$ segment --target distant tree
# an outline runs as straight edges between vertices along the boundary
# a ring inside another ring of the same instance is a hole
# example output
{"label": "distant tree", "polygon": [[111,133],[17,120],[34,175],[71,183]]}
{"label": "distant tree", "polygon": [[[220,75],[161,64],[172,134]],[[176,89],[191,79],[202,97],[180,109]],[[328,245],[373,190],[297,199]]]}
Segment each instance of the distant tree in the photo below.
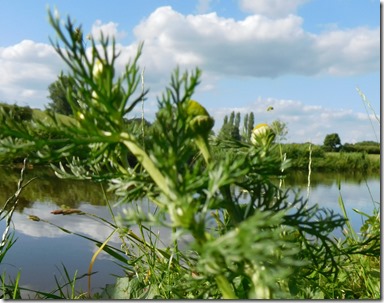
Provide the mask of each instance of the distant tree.
{"label": "distant tree", "polygon": [[0,106],[4,111],[12,116],[13,120],[20,122],[23,121],[27,121],[31,120],[33,115],[33,111],[29,106],[23,107],[16,105],[17,104],[12,105],[1,103],[0,102]]}
{"label": "distant tree", "polygon": [[358,142],[353,144],[349,143],[344,143],[341,149],[341,151],[346,152],[358,152],[370,154],[380,154],[381,149],[380,147],[380,143],[373,141],[361,141],[363,142]]}
{"label": "distant tree", "polygon": [[233,110],[230,115],[229,122],[228,123],[232,125],[234,125],[235,113]]}
{"label": "distant tree", "polygon": [[227,114],[224,118],[224,120],[223,125],[228,123],[228,118]]}
{"label": "distant tree", "polygon": [[239,134],[239,129],[232,124],[226,123],[228,124],[223,124],[223,125],[218,135],[218,139],[221,140],[236,140],[240,141],[241,139],[240,132]]}
{"label": "distant tree", "polygon": [[240,126],[241,116],[240,112],[237,112],[235,116],[235,119],[234,124],[236,128],[237,126],[238,130]]}
{"label": "distant tree", "polygon": [[48,108],[55,112],[66,115],[72,115],[73,113],[70,105],[67,99],[67,89],[72,85],[71,80],[68,76],[60,75],[56,81],[50,84],[48,88],[49,92],[48,98],[53,101],[48,104]]}
{"label": "distant tree", "polygon": [[[225,116],[224,120],[223,125],[218,135],[218,139],[221,140],[241,140],[240,131],[238,126],[236,126],[237,122],[235,119],[235,112],[232,112],[230,115],[229,121],[227,116]],[[240,123],[240,112],[238,117],[238,115],[237,115],[239,120],[238,123]]]}
{"label": "distant tree", "polygon": [[244,117],[243,123],[242,136],[245,141],[249,140],[248,139],[247,133],[248,125],[248,121],[249,115],[247,112],[246,115]]}
{"label": "distant tree", "polygon": [[337,133],[327,134],[324,140],[323,146],[326,152],[327,151],[335,151],[335,152],[339,151],[342,145],[341,146],[341,141],[339,136]]}
{"label": "distant tree", "polygon": [[254,113],[252,112],[250,112],[248,120],[247,131],[247,139],[249,140],[253,129],[254,127]]}

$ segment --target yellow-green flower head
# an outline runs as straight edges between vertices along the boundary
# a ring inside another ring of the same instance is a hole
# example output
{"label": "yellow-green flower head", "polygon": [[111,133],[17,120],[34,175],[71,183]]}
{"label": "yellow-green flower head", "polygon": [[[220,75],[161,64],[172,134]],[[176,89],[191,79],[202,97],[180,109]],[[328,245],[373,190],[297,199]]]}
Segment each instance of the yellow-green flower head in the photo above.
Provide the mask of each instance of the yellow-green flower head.
{"label": "yellow-green flower head", "polygon": [[190,120],[189,124],[192,130],[196,132],[201,135],[208,135],[214,124],[214,120],[209,114],[207,111],[201,104],[194,100],[189,100],[187,104],[187,113]]}
{"label": "yellow-green flower head", "polygon": [[201,115],[202,116],[209,116],[208,112],[207,111],[201,104],[194,100],[189,100],[187,106],[187,112],[189,116],[193,117]]}
{"label": "yellow-green flower head", "polygon": [[104,69],[104,65],[102,61],[98,59],[97,59],[93,67],[93,71],[92,72],[94,77],[97,78],[101,75],[102,75],[103,69]]}
{"label": "yellow-green flower head", "polygon": [[252,144],[256,145],[260,144],[265,146],[270,139],[271,141],[275,138],[275,134],[271,127],[268,124],[264,123],[260,123],[253,128],[251,136],[251,140]]}
{"label": "yellow-green flower head", "polygon": [[95,79],[106,78],[108,77],[113,78],[114,74],[114,70],[112,66],[109,66],[105,60],[101,60],[97,59],[94,64],[92,72],[93,76]]}

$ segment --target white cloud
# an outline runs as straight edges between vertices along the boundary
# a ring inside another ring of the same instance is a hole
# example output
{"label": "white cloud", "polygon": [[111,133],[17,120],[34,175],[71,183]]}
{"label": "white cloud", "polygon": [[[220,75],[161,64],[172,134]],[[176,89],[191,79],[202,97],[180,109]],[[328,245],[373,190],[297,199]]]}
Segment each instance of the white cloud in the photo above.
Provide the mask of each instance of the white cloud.
{"label": "white cloud", "polygon": [[302,26],[303,18],[294,15],[290,15],[276,19],[271,19],[261,15],[253,15],[239,21],[233,19],[220,17],[215,13],[200,15],[183,15],[175,11],[170,7],[161,7],[140,23],[134,30],[137,40],[146,42],[142,59],[148,70],[157,76],[167,74],[177,65],[187,68],[198,66],[208,73],[231,76],[235,75],[257,77],[276,77],[289,74],[304,75],[324,74],[339,75],[351,75],[378,70],[380,59],[379,52],[380,46],[379,29],[359,28],[326,32],[321,34],[314,34],[304,31]]}
{"label": "white cloud", "polygon": [[[343,143],[355,143],[360,141],[369,140],[376,141],[375,132],[379,135],[380,127],[373,115],[369,117],[365,114],[353,112],[351,109],[333,109],[320,106],[309,106],[299,101],[293,100],[286,100],[270,98],[264,99],[259,97],[255,102],[247,106],[234,108],[224,108],[211,114],[215,117],[215,129],[217,133],[220,129],[225,115],[229,115],[233,111],[240,112],[243,119],[246,113],[254,112],[255,116],[255,124],[262,123],[269,123],[278,119],[286,123],[288,129],[287,142],[294,142],[298,143],[305,142],[311,142],[317,144],[322,144],[326,135],[332,133],[338,133]],[[273,107],[274,111],[266,111],[269,106]],[[373,121],[375,131],[373,130],[369,119]]]}
{"label": "white cloud", "polygon": [[[344,76],[355,75],[377,71],[380,65],[380,41],[379,28],[329,29],[319,34],[308,33],[303,29],[301,17],[291,14],[272,19],[259,14],[251,15],[242,20],[220,17],[216,13],[189,15],[184,15],[175,11],[170,7],[160,7],[134,28],[137,41],[144,41],[144,50],[139,64],[145,68],[145,86],[151,88],[150,100],[145,104],[145,115],[153,115],[157,107],[155,97],[169,82],[171,72],[178,64],[181,69],[199,67],[204,71],[200,91],[212,90],[220,79],[235,77],[277,77],[287,75],[320,75]],[[48,85],[54,81],[64,65],[50,45],[24,40],[18,44],[0,48],[0,101],[12,102],[16,101],[34,107],[42,107],[42,103],[47,104]],[[313,140],[320,142],[327,132],[331,130],[328,125],[337,130],[339,125],[348,125],[340,136],[350,143],[357,140],[368,134],[372,134],[372,130],[362,127],[356,128],[353,123],[361,123],[356,114],[349,112],[336,112],[322,108],[310,107],[301,104],[285,102],[279,106],[284,109],[280,118],[285,119],[290,125],[291,134],[302,140]],[[135,54],[138,42],[129,45],[117,44],[115,48],[122,53],[117,62],[117,73],[121,72],[124,66]],[[113,22],[105,24],[96,20],[92,30],[94,34],[101,31],[106,34],[122,37],[123,33],[118,31],[118,24]],[[133,113],[141,116],[140,109]],[[222,117],[216,120],[218,125],[222,121]],[[321,123],[319,119],[319,113],[323,114]],[[296,7],[304,1],[296,1]],[[215,110],[217,115],[221,111]]]}
{"label": "white cloud", "polygon": [[210,9],[210,7],[212,0],[198,0],[198,2],[196,8],[198,13],[201,14],[208,12]]}
{"label": "white cloud", "polygon": [[124,38],[127,34],[123,31],[118,31],[118,23],[112,22],[110,22],[103,24],[101,20],[96,20],[94,24],[92,26],[91,33],[93,37],[97,40],[101,38],[101,33],[106,37],[114,37],[118,40]]}
{"label": "white cloud", "polygon": [[28,101],[28,104],[33,107],[38,101],[41,105],[41,100],[46,100],[48,84],[55,80],[63,64],[54,50],[50,45],[27,40],[24,40],[15,45],[7,47],[0,47],[0,101],[19,102],[24,102]]}
{"label": "white cloud", "polygon": [[375,29],[361,27],[344,31],[340,30],[337,30],[326,32],[318,36],[314,45],[314,46],[318,51],[318,61],[324,72],[333,75],[352,75],[358,73],[362,73],[370,71],[378,70],[380,65],[379,50],[379,42],[380,32],[379,28]]}
{"label": "white cloud", "polygon": [[309,0],[239,0],[240,8],[245,11],[254,14],[258,14],[270,17],[283,17],[295,13],[298,7]]}

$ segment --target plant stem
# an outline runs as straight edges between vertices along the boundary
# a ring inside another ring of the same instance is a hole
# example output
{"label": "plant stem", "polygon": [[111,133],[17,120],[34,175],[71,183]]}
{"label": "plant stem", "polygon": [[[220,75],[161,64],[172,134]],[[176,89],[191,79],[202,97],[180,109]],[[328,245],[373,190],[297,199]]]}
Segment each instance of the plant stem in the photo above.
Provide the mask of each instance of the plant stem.
{"label": "plant stem", "polygon": [[122,143],[128,148],[150,175],[152,179],[162,191],[164,195],[173,200],[175,200],[171,198],[176,198],[172,194],[168,186],[165,178],[155,165],[146,152],[139,146],[134,138],[127,133],[121,133]]}
{"label": "plant stem", "polygon": [[224,275],[220,274],[221,275],[216,275],[215,278],[217,284],[222,294],[224,299],[238,299],[233,290],[230,284]]}

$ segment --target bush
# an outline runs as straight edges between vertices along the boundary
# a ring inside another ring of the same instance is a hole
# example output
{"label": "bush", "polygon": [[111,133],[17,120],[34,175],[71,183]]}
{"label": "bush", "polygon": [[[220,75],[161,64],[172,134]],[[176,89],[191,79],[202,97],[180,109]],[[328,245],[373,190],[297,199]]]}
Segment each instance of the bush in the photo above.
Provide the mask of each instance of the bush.
{"label": "bush", "polygon": [[380,144],[376,142],[366,141],[368,142],[361,142],[353,144],[348,143],[344,144],[341,150],[341,151],[348,152],[357,152],[371,154],[380,154],[381,148],[380,149]]}
{"label": "bush", "polygon": [[32,119],[33,111],[30,107],[26,106],[27,107],[21,107],[17,105],[0,104],[0,108],[10,115],[14,120],[19,122],[24,121],[28,121]]}

